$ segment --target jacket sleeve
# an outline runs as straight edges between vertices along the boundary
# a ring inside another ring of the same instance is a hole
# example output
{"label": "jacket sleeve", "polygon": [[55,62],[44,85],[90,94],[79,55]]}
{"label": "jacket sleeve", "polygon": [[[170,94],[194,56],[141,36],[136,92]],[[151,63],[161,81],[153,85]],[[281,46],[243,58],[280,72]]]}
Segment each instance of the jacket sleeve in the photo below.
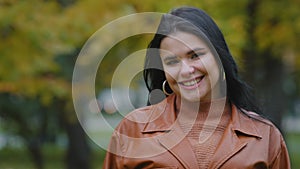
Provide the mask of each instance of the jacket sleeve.
{"label": "jacket sleeve", "polygon": [[111,138],[106,154],[103,165],[103,169],[119,169],[123,168],[122,165],[122,160],[123,158],[120,153],[121,153],[121,148],[119,138],[115,131]]}
{"label": "jacket sleeve", "polygon": [[270,168],[273,169],[291,169],[289,156],[286,144],[285,144],[284,140],[280,134],[281,141],[280,148],[280,149],[277,154]]}

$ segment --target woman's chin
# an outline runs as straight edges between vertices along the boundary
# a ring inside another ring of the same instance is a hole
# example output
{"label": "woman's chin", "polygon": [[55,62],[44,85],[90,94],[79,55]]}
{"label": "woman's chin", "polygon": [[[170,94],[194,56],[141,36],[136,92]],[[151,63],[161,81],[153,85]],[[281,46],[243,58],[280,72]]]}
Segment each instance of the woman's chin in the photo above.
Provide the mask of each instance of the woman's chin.
{"label": "woman's chin", "polygon": [[181,98],[185,101],[190,102],[199,102],[201,100],[201,96],[200,93],[194,92],[195,93],[190,93],[186,94],[186,93],[181,94]]}

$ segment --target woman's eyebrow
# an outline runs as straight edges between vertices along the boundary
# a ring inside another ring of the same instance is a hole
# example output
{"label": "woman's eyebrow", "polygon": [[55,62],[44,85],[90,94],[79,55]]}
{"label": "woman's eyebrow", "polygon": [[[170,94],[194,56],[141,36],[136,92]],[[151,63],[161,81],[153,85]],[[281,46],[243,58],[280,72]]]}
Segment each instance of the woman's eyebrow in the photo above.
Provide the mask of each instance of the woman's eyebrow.
{"label": "woman's eyebrow", "polygon": [[164,56],[163,59],[165,61],[172,60],[177,58],[177,56],[173,55],[166,55],[168,56]]}
{"label": "woman's eyebrow", "polygon": [[[187,52],[187,55],[190,55],[196,53],[198,51],[205,50],[205,48],[203,48],[197,47],[199,48],[195,48]],[[177,56],[173,55],[165,55],[167,56],[163,56],[163,60],[165,61],[172,60],[177,58]]]}
{"label": "woman's eyebrow", "polygon": [[188,52],[187,53],[188,55],[193,54],[198,51],[205,50],[205,48],[202,48],[198,47],[200,48],[195,48],[191,50]]}

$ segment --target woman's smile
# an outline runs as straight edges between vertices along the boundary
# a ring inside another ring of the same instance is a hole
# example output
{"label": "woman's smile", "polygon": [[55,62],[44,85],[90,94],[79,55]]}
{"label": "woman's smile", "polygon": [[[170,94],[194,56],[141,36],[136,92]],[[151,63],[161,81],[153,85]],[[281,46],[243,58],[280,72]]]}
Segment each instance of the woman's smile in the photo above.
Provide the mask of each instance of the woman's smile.
{"label": "woman's smile", "polygon": [[204,76],[200,76],[191,80],[189,80],[178,82],[178,83],[182,88],[190,90],[198,88],[200,86],[202,79],[206,76],[202,75]]}

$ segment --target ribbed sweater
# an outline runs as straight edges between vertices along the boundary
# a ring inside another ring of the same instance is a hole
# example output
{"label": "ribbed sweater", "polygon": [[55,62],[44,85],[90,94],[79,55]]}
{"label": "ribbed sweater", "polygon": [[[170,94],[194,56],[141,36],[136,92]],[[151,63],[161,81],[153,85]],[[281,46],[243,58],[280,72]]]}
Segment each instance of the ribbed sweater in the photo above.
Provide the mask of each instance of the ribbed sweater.
{"label": "ribbed sweater", "polygon": [[[215,151],[230,120],[230,107],[227,103],[223,111],[223,113],[212,117],[210,115],[210,120],[207,118],[209,113],[209,109],[212,102],[201,103],[201,108],[194,123],[195,124],[180,122],[180,126],[184,133],[187,134],[187,137],[191,144],[196,157],[198,163],[199,169],[208,169],[210,163]],[[217,119],[218,123],[214,124],[210,123],[211,120],[213,121]],[[200,136],[200,133],[205,134]]]}

